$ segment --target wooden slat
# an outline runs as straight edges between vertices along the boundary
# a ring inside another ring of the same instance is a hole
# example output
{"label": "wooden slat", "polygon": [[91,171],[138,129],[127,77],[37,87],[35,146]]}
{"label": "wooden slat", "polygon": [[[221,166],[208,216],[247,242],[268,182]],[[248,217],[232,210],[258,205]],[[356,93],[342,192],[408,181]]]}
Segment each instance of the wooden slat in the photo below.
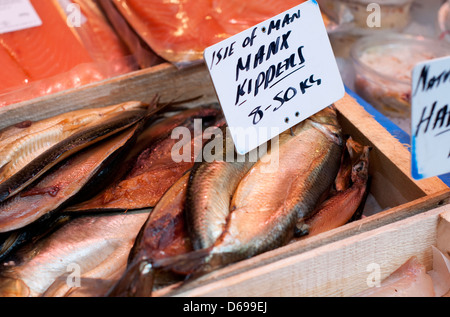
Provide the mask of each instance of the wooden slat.
{"label": "wooden slat", "polygon": [[[183,285],[173,291],[173,295],[180,293],[187,294],[191,291],[195,293],[197,288],[202,288],[212,283],[218,283],[226,279],[231,279],[235,277],[284,259],[306,253],[321,247],[326,247],[333,248],[333,243],[377,229],[409,218],[441,207],[450,203],[450,192],[446,191],[421,198],[413,201],[360,220],[310,238],[292,242],[291,244],[238,263],[231,265],[203,276],[189,283]],[[163,295],[173,290],[168,289],[162,290],[158,294]]]}
{"label": "wooden slat", "polygon": [[404,220],[357,235],[296,255],[208,284],[186,292],[180,292],[175,296],[217,296],[226,297],[309,296],[352,296],[368,288],[367,279],[372,271],[368,271],[369,265],[378,265],[381,275],[381,280],[385,278],[405,262],[412,256],[416,256],[428,269],[432,268],[432,257],[431,246],[436,244],[437,228],[441,213],[450,211],[450,204],[437,209],[411,217]]}
{"label": "wooden slat", "polygon": [[7,106],[0,107],[0,129],[10,125],[27,120],[35,121],[65,112],[86,108],[92,108],[115,104],[133,100],[138,100],[144,102],[150,102],[157,93],[161,98],[161,103],[176,100],[188,100],[200,96],[202,97],[189,104],[193,106],[217,101],[210,77],[204,64],[188,67],[180,70],[169,64],[162,64],[151,68],[134,72],[99,82],[47,96]]}

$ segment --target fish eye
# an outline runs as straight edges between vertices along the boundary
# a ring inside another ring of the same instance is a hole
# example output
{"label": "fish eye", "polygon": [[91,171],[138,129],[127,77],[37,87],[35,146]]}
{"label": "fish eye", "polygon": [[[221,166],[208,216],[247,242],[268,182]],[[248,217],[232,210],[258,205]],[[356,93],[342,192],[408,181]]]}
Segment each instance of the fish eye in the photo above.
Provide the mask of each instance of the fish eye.
{"label": "fish eye", "polygon": [[358,171],[358,173],[362,171],[365,167],[365,162],[358,162],[360,163],[356,164],[354,168],[357,173]]}
{"label": "fish eye", "polygon": [[153,266],[149,263],[145,261],[140,264],[140,270],[141,274],[147,274],[151,271],[152,267]]}

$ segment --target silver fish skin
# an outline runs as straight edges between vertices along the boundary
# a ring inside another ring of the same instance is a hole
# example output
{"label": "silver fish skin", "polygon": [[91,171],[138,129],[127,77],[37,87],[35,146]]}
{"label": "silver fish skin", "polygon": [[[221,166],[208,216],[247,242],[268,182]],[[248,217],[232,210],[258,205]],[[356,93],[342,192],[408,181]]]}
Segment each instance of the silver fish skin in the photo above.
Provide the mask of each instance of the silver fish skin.
{"label": "silver fish skin", "polygon": [[337,119],[337,112],[332,108],[327,108],[280,136],[280,145],[266,155],[278,157],[278,168],[271,170],[266,166],[273,160],[262,157],[252,168],[241,181],[233,196],[231,207],[231,213],[224,232],[212,249],[211,254],[221,265],[247,258],[284,245],[293,237],[295,224],[298,220],[312,213],[324,194],[331,188],[339,169],[343,146],[342,132]]}
{"label": "silver fish skin", "polygon": [[192,170],[188,186],[186,202],[186,213],[187,225],[193,245],[194,249],[204,249],[213,245],[222,233],[226,224],[230,211],[231,198],[240,181],[255,163],[251,161],[249,155],[241,156],[234,153],[234,146],[229,133],[224,131],[223,145],[219,159],[211,162],[206,162],[196,163]]}
{"label": "silver fish skin", "polygon": [[[138,233],[148,217],[150,211],[144,211],[137,213],[128,213],[112,214],[76,218],[63,226],[52,234],[34,243],[25,245],[0,265],[0,297],[42,297],[50,287],[69,272],[80,273],[80,282],[84,279],[109,280],[113,277],[119,277],[126,269],[128,255]],[[65,296],[75,285],[68,283],[60,283],[60,287],[51,289],[54,297]]]}
{"label": "silver fish skin", "polygon": [[[0,202],[12,197],[39,178],[52,167],[77,152],[89,146],[129,127],[144,119],[148,112],[141,103],[135,103],[123,104],[114,108],[121,109],[110,113],[103,113],[104,109],[96,109],[84,110],[83,115],[76,115],[77,111],[65,114],[57,121],[50,119],[34,124],[38,126],[53,123],[48,129],[38,130],[33,133],[26,134],[27,128],[16,135],[3,138],[0,134],[0,148],[2,152],[0,159]],[[29,129],[34,128],[33,124]]]}

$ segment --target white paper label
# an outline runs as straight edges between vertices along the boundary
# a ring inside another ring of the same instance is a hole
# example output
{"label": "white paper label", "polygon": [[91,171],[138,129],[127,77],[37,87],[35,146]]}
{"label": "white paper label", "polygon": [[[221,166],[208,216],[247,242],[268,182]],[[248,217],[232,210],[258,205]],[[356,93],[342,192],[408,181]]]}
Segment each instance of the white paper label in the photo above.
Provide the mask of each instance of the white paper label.
{"label": "white paper label", "polygon": [[446,57],[419,64],[414,68],[412,76],[412,175],[416,180],[442,175],[450,172],[450,57]]}
{"label": "white paper label", "polygon": [[42,22],[29,0],[0,0],[0,34],[17,31],[42,25]]}
{"label": "white paper label", "polygon": [[317,1],[308,1],[230,38],[206,49],[204,55],[217,95],[232,135],[236,150],[240,154],[245,154],[254,149],[342,98],[346,93]]}

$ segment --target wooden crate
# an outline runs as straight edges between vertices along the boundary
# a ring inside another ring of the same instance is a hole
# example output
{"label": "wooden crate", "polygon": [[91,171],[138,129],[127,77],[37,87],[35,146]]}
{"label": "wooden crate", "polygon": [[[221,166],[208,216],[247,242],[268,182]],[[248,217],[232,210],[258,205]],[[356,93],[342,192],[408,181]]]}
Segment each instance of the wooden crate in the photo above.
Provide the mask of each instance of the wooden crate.
{"label": "wooden crate", "polygon": [[367,281],[373,271],[374,264],[379,269],[381,281],[387,277],[414,255],[428,270],[432,269],[432,246],[436,247],[445,255],[450,255],[450,205],[445,205],[436,209],[372,230],[337,241],[312,250],[287,257],[263,266],[248,269],[244,272],[185,291],[178,292],[176,296],[195,297],[207,296],[212,297],[346,297],[353,296],[369,288]]}
{"label": "wooden crate", "polygon": [[[335,104],[339,112],[339,118],[345,133],[351,135],[358,141],[373,147],[370,159],[370,173],[372,177],[370,196],[379,204],[375,207],[367,206],[376,210],[366,210],[371,216],[336,229],[277,249],[229,266],[211,273],[175,289],[167,288],[156,293],[161,296],[169,294],[187,296],[246,296],[250,294],[260,296],[269,294],[265,292],[278,277],[277,271],[272,272],[273,264],[297,257],[313,258],[316,253],[315,249],[330,251],[339,245],[334,243],[380,228],[383,232],[383,227],[450,203],[449,189],[439,178],[431,178],[419,181],[414,180],[410,175],[411,155],[407,148],[394,138],[350,96],[346,96]],[[284,289],[281,285],[279,291],[270,294],[284,296],[289,294],[289,282]],[[254,293],[244,286],[255,273]],[[308,269],[312,272],[324,265],[326,270],[327,263],[314,264],[315,259],[307,265],[313,265]],[[377,247],[381,252],[390,246],[385,245]],[[340,265],[338,261],[328,264],[333,265]],[[329,288],[332,293],[338,289]],[[315,276],[320,280],[325,276]],[[268,279],[273,273],[274,279]],[[263,271],[267,276],[260,275]]]}
{"label": "wooden crate", "polygon": [[[439,178],[432,178],[416,181],[410,177],[411,156],[408,150],[394,138],[350,96],[346,96],[336,103],[344,133],[352,135],[357,141],[372,146],[370,171],[372,178],[370,197],[377,205],[370,213],[374,215],[306,240],[300,241],[213,272],[179,288],[171,294],[184,294],[188,296],[224,294],[231,295],[249,295],[231,287],[230,292],[226,290],[227,285],[241,285],[239,279],[243,283],[256,272],[263,272],[279,261],[287,261],[298,256],[313,256],[316,251],[332,247],[335,243],[425,212],[436,208],[450,201],[450,190]],[[218,101],[206,66],[202,64],[187,68],[178,69],[167,63],[152,68],[138,71],[79,88],[0,108],[0,128],[26,120],[38,120],[72,110],[110,105],[132,100],[150,102],[157,93],[163,102],[198,98],[188,103],[189,107]],[[160,295],[168,294],[171,288],[158,291]]]}

